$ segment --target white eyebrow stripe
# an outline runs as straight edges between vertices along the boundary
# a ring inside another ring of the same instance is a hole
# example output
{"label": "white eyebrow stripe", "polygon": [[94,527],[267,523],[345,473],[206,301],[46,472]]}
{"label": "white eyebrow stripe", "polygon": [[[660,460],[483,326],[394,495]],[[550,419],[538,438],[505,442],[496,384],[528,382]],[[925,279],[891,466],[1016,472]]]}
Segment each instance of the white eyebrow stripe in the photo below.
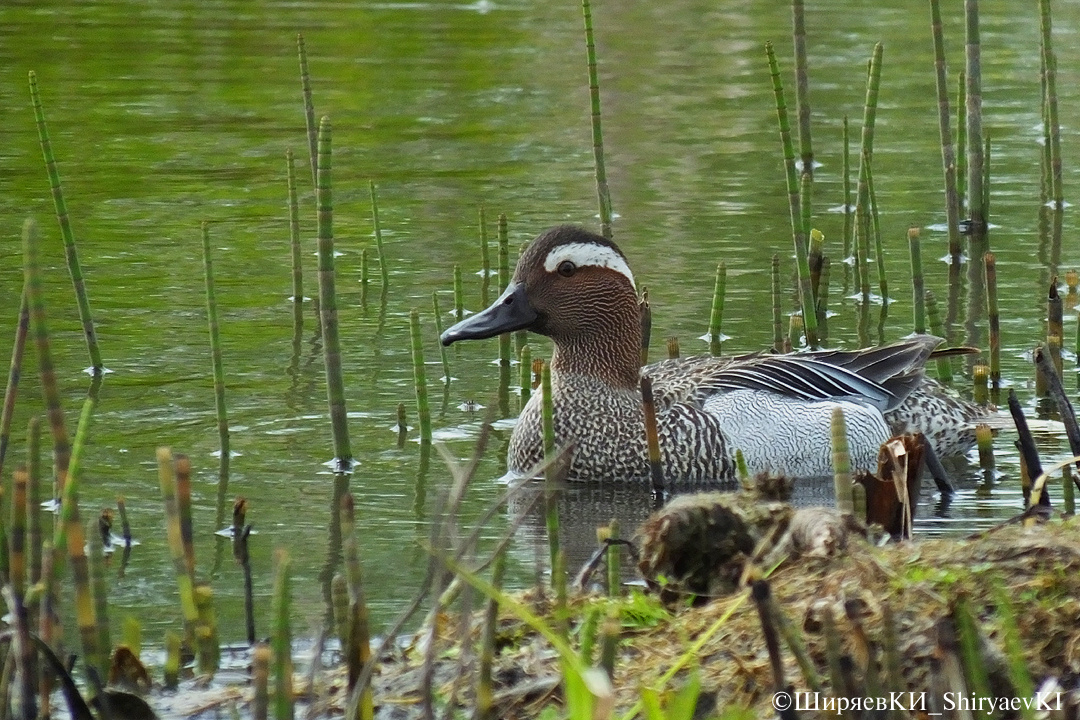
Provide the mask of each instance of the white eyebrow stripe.
{"label": "white eyebrow stripe", "polygon": [[626,262],[616,251],[609,247],[592,243],[569,243],[557,247],[550,251],[545,260],[545,270],[549,272],[555,272],[559,264],[564,261],[569,260],[579,267],[591,266],[608,268],[625,276],[636,291],[636,286],[632,272]]}

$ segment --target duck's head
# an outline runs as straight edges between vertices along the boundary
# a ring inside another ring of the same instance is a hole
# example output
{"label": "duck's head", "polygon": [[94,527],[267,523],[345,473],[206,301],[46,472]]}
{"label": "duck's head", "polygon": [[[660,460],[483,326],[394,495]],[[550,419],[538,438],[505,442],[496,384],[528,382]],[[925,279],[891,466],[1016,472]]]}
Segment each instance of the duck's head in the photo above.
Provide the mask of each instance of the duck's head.
{"label": "duck's head", "polygon": [[445,346],[459,340],[488,338],[502,333],[525,329],[548,336],[556,342],[557,353],[553,366],[561,360],[564,368],[580,372],[590,372],[585,365],[601,364],[610,369],[631,363],[633,367],[619,367],[617,372],[636,383],[640,341],[640,325],[635,282],[626,257],[614,242],[575,226],[566,225],[547,230],[532,241],[521,256],[512,279],[504,292],[490,307],[454,325],[442,334],[441,340]]}

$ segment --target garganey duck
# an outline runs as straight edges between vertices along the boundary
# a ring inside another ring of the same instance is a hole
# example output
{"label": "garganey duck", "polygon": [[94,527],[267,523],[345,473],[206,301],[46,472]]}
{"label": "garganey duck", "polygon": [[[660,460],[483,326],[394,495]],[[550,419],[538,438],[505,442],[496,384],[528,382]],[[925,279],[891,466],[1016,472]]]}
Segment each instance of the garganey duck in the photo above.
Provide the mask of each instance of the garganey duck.
{"label": "garganey duck", "polygon": [[[509,286],[490,307],[450,327],[440,337],[444,345],[524,329],[550,337],[555,345],[551,365],[556,443],[575,444],[569,478],[582,480],[650,478],[640,388],[641,375],[649,375],[653,383],[664,475],[672,483],[705,484],[731,480],[735,475],[734,450],[741,449],[751,472],[772,471],[800,478],[831,474],[830,420],[835,407],[845,410],[853,466],[874,469],[880,445],[891,435],[918,430],[926,435],[939,457],[963,454],[974,444],[973,419],[983,412],[980,407],[943,393],[944,388],[922,374],[925,363],[941,339],[918,335],[890,345],[854,351],[821,351],[796,354],[672,359],[640,367],[641,331],[637,290],[627,259],[615,243],[576,226],[559,226],[543,232],[524,250]],[[541,395],[535,392],[521,413],[510,440],[508,462],[510,472],[523,473],[542,459]]]}

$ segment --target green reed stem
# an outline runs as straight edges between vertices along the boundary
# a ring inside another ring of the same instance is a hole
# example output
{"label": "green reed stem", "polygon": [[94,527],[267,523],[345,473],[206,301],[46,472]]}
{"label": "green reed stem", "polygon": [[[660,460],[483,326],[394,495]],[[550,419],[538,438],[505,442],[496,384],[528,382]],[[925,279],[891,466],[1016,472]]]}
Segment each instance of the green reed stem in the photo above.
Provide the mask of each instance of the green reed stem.
{"label": "green reed stem", "polygon": [[294,153],[291,148],[286,152],[287,168],[287,194],[289,221],[292,276],[292,285],[293,317],[294,328],[303,328],[303,273],[298,198],[296,186]]}
{"label": "green reed stem", "polygon": [[800,204],[798,179],[796,173],[793,147],[786,105],[777,60],[771,43],[766,43],[766,51],[772,80],[779,127],[784,154],[792,229],[797,262],[801,306],[804,318],[804,329],[808,348],[816,348],[818,343],[816,317],[814,311],[816,304],[814,300],[806,244],[806,236],[802,226],[802,216]]}
{"label": "green reed stem", "polygon": [[96,333],[70,221],[46,124],[35,73],[30,70],[29,77],[29,84],[39,137],[64,246],[66,261],[76,297],[83,331],[94,374],[100,374],[104,368],[97,340]]}
{"label": "green reed stem", "polygon": [[195,629],[195,637],[197,652],[197,669],[201,675],[212,675],[220,668],[220,643],[215,613],[213,605],[213,590],[208,584],[200,584],[195,587],[194,598],[200,621]]}
{"label": "green reed stem", "polygon": [[305,118],[306,130],[309,152],[309,159],[313,183],[313,187],[317,187],[318,127],[315,121],[315,113],[313,103],[311,85],[304,39],[302,34],[297,34],[297,43]]}
{"label": "green reed stem", "polygon": [[990,379],[995,387],[999,386],[1001,381],[1000,358],[1001,345],[996,276],[996,262],[994,253],[987,252],[984,256],[985,276],[989,331],[989,367]]}
{"label": "green reed stem", "polygon": [[1061,138],[1059,119],[1058,97],[1056,89],[1057,73],[1056,53],[1053,48],[1051,10],[1050,0],[1039,0],[1041,40],[1041,46],[1045,79],[1045,99],[1047,111],[1047,123],[1049,127],[1050,151],[1052,174],[1052,194],[1056,208],[1064,207],[1062,175]]}
{"label": "green reed stem", "polygon": [[[867,304],[870,294],[870,283],[868,263],[870,240],[870,224],[868,180],[864,170],[860,171],[855,214],[855,239],[857,274],[863,303]],[[866,164],[865,155],[860,164],[860,168],[864,168]]]}
{"label": "green reed stem", "polygon": [[19,381],[21,376],[23,359],[30,321],[29,308],[25,286],[21,296],[19,313],[12,353],[2,412],[0,412],[0,477],[3,477],[2,471],[10,438],[10,432]]}
{"label": "green reed stem", "polygon": [[453,274],[454,308],[455,320],[460,322],[464,317],[464,305],[463,286],[461,266],[455,263]]}
{"label": "green reed stem", "polygon": [[388,278],[389,264],[385,253],[382,235],[377,192],[377,187],[373,181],[369,181],[369,191],[371,199],[372,217],[373,231],[376,243],[376,249],[379,261],[383,293],[385,293],[388,287]]}
{"label": "green reed stem", "polygon": [[607,182],[605,164],[601,120],[601,108],[591,5],[589,0],[582,0],[587,55],[594,163],[599,213],[601,224],[601,234],[609,240],[612,236],[612,215],[610,194]]}
{"label": "green reed stem", "polygon": [[991,142],[989,133],[984,135],[983,166],[983,211],[987,226],[988,233],[991,214],[990,197],[990,191],[991,185],[990,180],[991,158]]}
{"label": "green reed stem", "polygon": [[831,439],[834,486],[837,508],[841,513],[850,514],[854,511],[851,487],[852,481],[850,457],[845,416],[842,409],[838,407],[832,411],[831,426]]}
{"label": "green reed stem", "polygon": [[[799,132],[802,173],[808,175],[813,179],[813,168],[814,160],[811,139],[811,133],[807,51],[806,46],[806,33],[803,0],[792,0],[793,34],[793,41],[795,61],[796,98]],[[803,203],[809,210],[809,200],[804,196]],[[808,233],[809,223],[803,226]]]}
{"label": "green reed stem", "polygon": [[479,210],[480,239],[481,261],[481,293],[480,304],[481,308],[486,308],[490,303],[489,292],[490,284],[491,266],[486,221],[485,211],[482,205]]}
{"label": "green reed stem", "polygon": [[771,264],[771,281],[773,324],[773,348],[775,352],[782,352],[784,343],[782,316],[782,303],[780,279],[780,259],[778,254],[773,254]]}
{"label": "green reed stem", "polygon": [[[437,336],[441,337],[443,330],[441,311],[438,298],[438,291],[433,291],[432,294],[433,307]],[[440,358],[442,363],[444,376],[443,378],[445,383],[449,383],[451,379],[447,348],[439,342],[440,354]]]}
{"label": "green reed stem", "polygon": [[938,104],[939,134],[940,138],[949,244],[949,254],[953,262],[958,262],[962,250],[959,230],[960,210],[960,203],[957,191],[957,170],[956,149],[953,143],[951,127],[946,64],[939,0],[930,0],[935,61],[935,73]]}
{"label": "green reed stem", "polygon": [[712,355],[717,356],[721,354],[721,328],[723,316],[726,282],[726,264],[722,262],[717,266],[709,325],[710,351]]}
{"label": "green reed stem", "polygon": [[318,249],[320,316],[324,347],[324,357],[329,408],[335,457],[336,471],[347,472],[352,468],[353,458],[349,438],[342,365],[342,358],[338,327],[338,310],[336,296],[333,221],[332,174],[332,130],[329,118],[324,116],[319,124],[317,165]]}
{"label": "green reed stem", "polygon": [[293,663],[291,655],[291,643],[292,637],[290,620],[291,602],[291,562],[288,554],[284,549],[280,548],[275,551],[275,569],[272,602],[273,627],[271,641],[273,660],[274,691],[273,696],[274,716],[276,720],[294,720],[294,698],[292,678],[293,672]]}
{"label": "green reed stem", "polygon": [[920,231],[918,227],[910,227],[908,231],[908,241],[910,257],[913,293],[913,310],[914,332],[918,334],[926,334],[925,287],[921,255]]}
{"label": "green reed stem", "polygon": [[[872,157],[877,107],[879,94],[883,48],[880,42],[875,45],[872,56],[869,62],[861,141],[858,189],[856,205],[856,231],[862,238],[860,246],[864,256],[860,270],[862,291],[865,296],[869,294],[869,280],[867,276],[866,255],[868,255],[869,241],[868,233],[871,209],[871,180],[869,176]],[[859,222],[860,209],[862,213],[862,223]]]}
{"label": "green reed stem", "polygon": [[[97,524],[93,521],[89,521],[86,526],[86,534],[87,542],[90,552],[89,557],[88,570],[92,591],[97,637],[97,647],[106,655],[110,652],[112,647],[108,614],[108,594],[102,536],[97,530]],[[103,656],[102,661],[103,667],[107,661]]]}
{"label": "green reed stem", "polygon": [[[925,300],[927,320],[932,334],[939,337],[944,337],[943,329],[937,307],[935,295],[932,290],[926,290],[924,296]],[[936,359],[938,381],[939,380],[948,384],[952,379],[952,369],[950,359],[946,357]]]}
{"label": "green reed stem", "polygon": [[550,567],[554,569],[560,547],[558,507],[555,484],[556,472],[553,461],[556,451],[556,439],[554,427],[554,412],[551,371],[550,365],[545,360],[541,373],[542,413],[542,424],[545,460],[545,491],[546,525],[548,535]]}
{"label": "green reed stem", "polygon": [[430,413],[427,390],[419,312],[414,309],[410,314],[410,329],[415,391],[417,402],[421,443],[430,443],[432,438]]}
{"label": "green reed stem", "polygon": [[523,408],[528,402],[531,396],[531,351],[529,345],[527,344],[522,347],[519,357],[520,393],[521,408]]}
{"label": "green reed stem", "polygon": [[966,36],[966,94],[967,110],[966,114],[969,170],[968,181],[968,207],[970,212],[973,233],[977,235],[985,231],[985,221],[983,183],[983,161],[982,110],[980,41],[978,7],[978,0],[965,0]]}
{"label": "green reed stem", "polygon": [[220,453],[215,527],[221,528],[224,523],[231,457],[229,428],[225,395],[225,379],[224,375],[214,279],[208,223],[202,222],[202,241],[205,277],[207,312],[214,383],[214,392]]}
{"label": "green reed stem", "polygon": [[1064,330],[1063,323],[1063,300],[1057,290],[1057,277],[1053,276],[1048,292],[1047,309],[1048,316],[1047,327],[1047,349],[1051,358],[1058,377],[1063,377],[1063,363],[1062,354]]}

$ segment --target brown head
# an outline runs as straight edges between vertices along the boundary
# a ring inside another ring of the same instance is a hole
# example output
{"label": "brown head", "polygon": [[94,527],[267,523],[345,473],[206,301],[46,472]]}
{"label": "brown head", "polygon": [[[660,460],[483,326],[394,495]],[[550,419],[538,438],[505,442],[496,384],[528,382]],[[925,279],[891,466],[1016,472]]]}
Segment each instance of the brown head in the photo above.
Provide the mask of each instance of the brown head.
{"label": "brown head", "polygon": [[511,282],[504,293],[487,309],[458,323],[443,333],[442,342],[447,345],[460,339],[480,339],[524,328],[548,336],[555,342],[556,350],[552,365],[553,371],[597,376],[612,385],[636,388],[638,384],[641,332],[635,283],[625,256],[613,242],[579,227],[566,225],[547,230],[531,242],[520,259]]}

